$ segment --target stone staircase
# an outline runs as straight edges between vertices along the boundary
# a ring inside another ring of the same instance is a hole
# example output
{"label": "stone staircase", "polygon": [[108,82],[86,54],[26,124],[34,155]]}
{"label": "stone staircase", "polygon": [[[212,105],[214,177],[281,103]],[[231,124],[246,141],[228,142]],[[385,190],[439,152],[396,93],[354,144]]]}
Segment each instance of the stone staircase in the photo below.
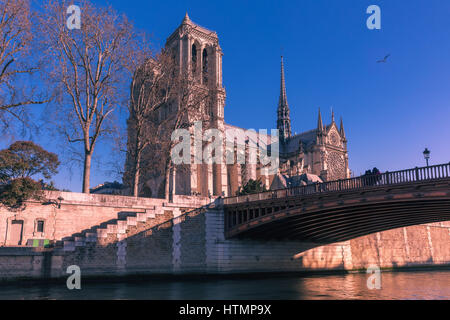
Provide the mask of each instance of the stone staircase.
{"label": "stone staircase", "polygon": [[99,225],[93,227],[80,233],[64,238],[60,241],[56,242],[55,247],[64,251],[75,251],[78,247],[95,246],[105,246],[112,243],[118,242],[145,230],[171,219],[171,211],[170,215],[160,208],[157,209],[154,207],[145,210],[144,212],[120,212],[117,219],[110,220]]}

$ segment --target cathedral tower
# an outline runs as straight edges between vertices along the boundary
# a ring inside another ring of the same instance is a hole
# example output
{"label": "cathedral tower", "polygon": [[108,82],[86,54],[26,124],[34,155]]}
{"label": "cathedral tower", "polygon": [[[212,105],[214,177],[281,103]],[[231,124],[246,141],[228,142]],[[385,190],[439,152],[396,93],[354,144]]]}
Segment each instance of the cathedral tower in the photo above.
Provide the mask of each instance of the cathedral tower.
{"label": "cathedral tower", "polygon": [[[171,49],[175,54],[180,67],[180,71],[191,75],[200,88],[208,90],[208,101],[204,101],[205,106],[199,106],[203,113],[200,118],[195,119],[188,114],[190,123],[199,120],[203,121],[203,130],[214,128],[224,132],[224,110],[226,95],[222,82],[222,50],[219,44],[219,40],[216,32],[207,29],[193,22],[186,13],[181,24],[166,41],[166,49]],[[204,160],[202,164],[191,164],[189,168],[184,168],[183,173],[177,172],[174,181],[173,194],[187,195],[195,194],[206,196],[228,194],[226,165],[224,160],[222,164],[205,164]],[[193,133],[193,127],[190,127],[191,133]]]}

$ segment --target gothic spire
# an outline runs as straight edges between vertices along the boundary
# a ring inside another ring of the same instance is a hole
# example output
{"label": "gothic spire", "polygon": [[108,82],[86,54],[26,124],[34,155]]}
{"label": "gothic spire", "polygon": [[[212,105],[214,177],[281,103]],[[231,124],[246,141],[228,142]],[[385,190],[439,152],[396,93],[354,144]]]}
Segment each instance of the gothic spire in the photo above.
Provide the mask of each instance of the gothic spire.
{"label": "gothic spire", "polygon": [[283,56],[281,56],[281,80],[280,91],[280,95],[279,104],[285,106],[287,106],[288,105],[287,100],[286,88],[285,83],[284,64],[283,60]]}
{"label": "gothic spire", "polygon": [[277,127],[279,130],[280,136],[283,140],[291,137],[290,111],[287,100],[285,81],[284,69],[283,56],[281,56],[281,77],[280,94],[278,106],[278,112]]}
{"label": "gothic spire", "polygon": [[320,108],[319,107],[318,122],[316,133],[316,141],[319,145],[323,144],[324,140],[324,128],[322,120]]}
{"label": "gothic spire", "polygon": [[332,114],[332,123],[335,123],[335,117],[333,108],[331,108]]}
{"label": "gothic spire", "polygon": [[345,137],[345,133],[343,124],[343,120],[341,116],[340,121],[340,132],[339,130],[342,139],[343,139],[347,138]]}
{"label": "gothic spire", "polygon": [[319,107],[318,123],[317,129],[318,133],[322,133],[323,131],[323,124],[321,114],[320,108]]}
{"label": "gothic spire", "polygon": [[183,18],[182,24],[190,22],[190,20],[187,10],[184,18],[184,20]]}

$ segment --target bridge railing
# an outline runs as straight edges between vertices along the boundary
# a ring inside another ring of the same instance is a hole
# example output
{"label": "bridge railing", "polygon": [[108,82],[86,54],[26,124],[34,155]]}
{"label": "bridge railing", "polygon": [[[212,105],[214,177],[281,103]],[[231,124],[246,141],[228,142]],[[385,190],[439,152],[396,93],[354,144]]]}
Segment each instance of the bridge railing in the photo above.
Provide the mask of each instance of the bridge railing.
{"label": "bridge railing", "polygon": [[228,205],[236,203],[264,200],[274,198],[280,198],[292,196],[307,195],[325,192],[336,192],[359,189],[378,186],[382,186],[423,181],[450,178],[450,163],[423,167],[418,167],[411,169],[375,174],[365,175],[357,177],[307,185],[269,191],[253,194],[224,198],[224,204]]}

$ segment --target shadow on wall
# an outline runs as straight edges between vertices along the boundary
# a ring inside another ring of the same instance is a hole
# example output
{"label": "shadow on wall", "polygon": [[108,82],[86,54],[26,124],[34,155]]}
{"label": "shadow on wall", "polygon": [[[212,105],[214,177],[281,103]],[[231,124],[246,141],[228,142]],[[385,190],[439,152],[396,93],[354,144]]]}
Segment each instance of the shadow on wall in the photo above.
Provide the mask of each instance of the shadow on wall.
{"label": "shadow on wall", "polygon": [[[83,270],[84,274],[94,275],[116,275],[122,273],[129,275],[136,274],[171,274],[179,272],[188,273],[229,272],[233,273],[238,272],[246,273],[250,272],[305,271],[310,269],[337,270],[344,270],[344,262],[341,254],[342,246],[315,244],[296,242],[240,240],[219,240],[217,235],[207,235],[206,214],[207,208],[203,207],[174,218],[172,212],[166,210],[164,214],[138,223],[134,226],[128,226],[126,231],[122,236],[115,231],[109,232],[106,237],[100,238],[98,242],[82,242],[71,251],[66,251],[63,257],[62,270],[71,265],[77,265]],[[300,249],[305,251],[294,256]],[[229,254],[222,254],[225,250]],[[209,258],[207,253],[209,249]]]}
{"label": "shadow on wall", "polygon": [[319,245],[298,254],[294,256],[294,259],[299,261],[303,267],[316,270],[324,269],[331,270],[346,270],[345,257],[343,251],[343,247],[345,244],[342,245],[338,244],[336,245]]}

